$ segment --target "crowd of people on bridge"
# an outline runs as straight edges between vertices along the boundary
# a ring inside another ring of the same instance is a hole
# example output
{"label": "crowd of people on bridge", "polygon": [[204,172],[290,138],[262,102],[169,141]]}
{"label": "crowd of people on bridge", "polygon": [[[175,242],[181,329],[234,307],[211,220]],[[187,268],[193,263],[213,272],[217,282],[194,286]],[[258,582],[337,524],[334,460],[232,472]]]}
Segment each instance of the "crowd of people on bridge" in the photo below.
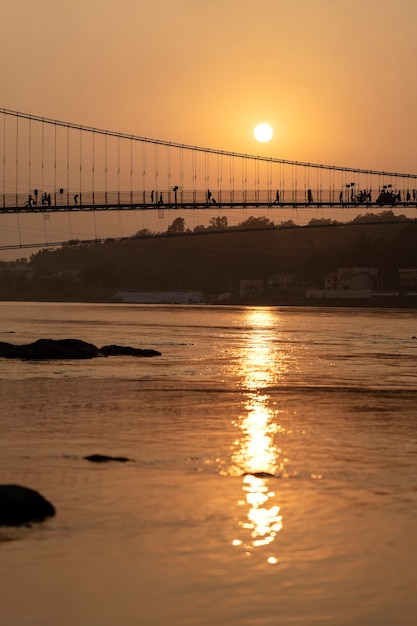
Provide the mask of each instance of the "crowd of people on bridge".
{"label": "crowd of people on bridge", "polygon": [[[401,191],[397,192],[393,190],[391,185],[384,185],[374,203],[378,205],[389,205],[393,206],[399,203],[417,203],[417,190],[407,190],[405,193],[405,200],[402,199]],[[345,190],[340,190],[339,195],[339,203],[342,205],[348,204],[361,205],[372,203],[372,189],[363,189],[356,192],[354,187],[354,183],[347,185]],[[52,206],[51,194],[46,192],[42,192],[40,203],[38,202],[39,192],[36,188],[33,193],[33,196],[30,192],[24,206],[32,208],[39,206]],[[150,203],[160,206],[164,205],[164,201],[163,192],[150,191]],[[206,195],[206,205],[216,205],[217,201],[213,197],[211,190],[207,188]],[[314,204],[314,198],[312,189],[307,189],[306,193],[307,195],[306,200],[308,204]],[[273,204],[281,204],[282,202],[279,189],[277,189]],[[81,195],[77,193],[73,197],[73,201],[74,205],[81,204]],[[178,187],[171,189],[174,193],[175,205],[177,204],[177,195]],[[146,192],[143,190],[143,203],[146,204]],[[171,205],[170,195],[168,192],[168,205]],[[59,194],[63,194],[62,188]]]}
{"label": "crowd of people on bridge", "polygon": [[[384,185],[380,191],[375,203],[378,205],[389,205],[394,206],[395,204],[404,202],[406,203],[417,202],[417,191],[414,189],[411,194],[410,190],[407,190],[405,196],[405,200],[402,199],[401,191],[395,192],[390,185]],[[372,204],[372,189],[367,189],[361,190],[355,193],[353,184],[347,185],[348,193],[350,188],[350,196],[348,201],[353,204]],[[344,204],[344,194],[341,190],[339,198],[341,204]]]}
{"label": "crowd of people on bridge", "polygon": [[[25,207],[29,207],[30,208],[38,205],[38,199],[39,193],[37,189],[35,189],[34,192],[34,198],[29,192],[28,198],[25,204]],[[43,192],[41,198],[41,204],[44,205],[51,206],[52,202],[51,195],[50,193]]]}

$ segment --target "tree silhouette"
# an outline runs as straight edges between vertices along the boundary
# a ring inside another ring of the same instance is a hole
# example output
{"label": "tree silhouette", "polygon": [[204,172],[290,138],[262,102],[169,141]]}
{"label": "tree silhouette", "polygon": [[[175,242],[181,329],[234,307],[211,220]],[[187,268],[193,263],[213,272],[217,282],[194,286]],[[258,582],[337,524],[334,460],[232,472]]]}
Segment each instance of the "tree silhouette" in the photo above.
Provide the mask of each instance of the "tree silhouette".
{"label": "tree silhouette", "polygon": [[250,229],[265,228],[273,227],[275,226],[274,222],[270,220],[266,216],[258,217],[251,216],[246,220],[238,224],[238,228]]}
{"label": "tree silhouette", "polygon": [[216,217],[212,217],[209,221],[209,224],[208,229],[213,230],[224,230],[228,228],[228,221],[226,216],[221,216]]}
{"label": "tree silhouette", "polygon": [[184,218],[180,217],[176,217],[178,218],[175,218],[170,226],[168,226],[167,232],[173,234],[184,233],[185,229],[185,222]]}

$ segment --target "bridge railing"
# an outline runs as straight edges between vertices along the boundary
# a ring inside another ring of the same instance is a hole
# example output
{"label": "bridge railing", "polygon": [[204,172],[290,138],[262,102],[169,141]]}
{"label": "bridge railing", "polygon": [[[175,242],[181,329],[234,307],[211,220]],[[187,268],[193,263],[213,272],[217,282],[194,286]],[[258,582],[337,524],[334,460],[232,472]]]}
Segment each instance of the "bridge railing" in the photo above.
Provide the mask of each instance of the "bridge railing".
{"label": "bridge railing", "polygon": [[[276,190],[268,189],[212,190],[156,190],[75,192],[62,189],[51,192],[34,190],[30,193],[14,193],[0,195],[0,208],[3,212],[42,212],[62,210],[101,210],[123,208],[153,209],[164,206],[177,207],[204,208],[210,206],[267,206],[271,205],[300,206],[318,205],[335,206],[339,205],[348,206],[376,204],[381,190],[363,191],[353,194],[351,189],[340,189],[305,188]],[[384,205],[415,205],[417,201],[417,194],[415,190],[403,189],[396,189],[386,193]]]}

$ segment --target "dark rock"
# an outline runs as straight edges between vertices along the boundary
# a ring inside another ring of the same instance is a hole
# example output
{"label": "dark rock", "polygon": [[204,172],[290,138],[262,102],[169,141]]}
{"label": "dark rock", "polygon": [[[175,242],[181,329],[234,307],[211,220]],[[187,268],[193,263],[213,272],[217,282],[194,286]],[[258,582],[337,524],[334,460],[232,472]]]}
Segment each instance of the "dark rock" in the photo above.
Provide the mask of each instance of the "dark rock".
{"label": "dark rock", "polygon": [[18,346],[5,342],[0,342],[0,356],[4,358],[20,358],[19,353],[20,346]]}
{"label": "dark rock", "polygon": [[131,459],[124,457],[114,457],[106,455],[97,454],[93,454],[88,456],[83,457],[84,459],[89,461],[92,462],[100,463],[113,461],[120,462],[126,462],[131,461]]}
{"label": "dark rock", "polygon": [[33,522],[43,521],[47,517],[55,515],[55,507],[36,491],[28,488],[17,485],[0,485],[0,525],[7,526],[19,526]]}
{"label": "dark rock", "polygon": [[91,359],[100,356],[113,356],[128,355],[142,357],[160,356],[162,354],[156,350],[135,348],[128,346],[109,345],[105,346],[100,349],[94,345],[78,339],[63,339],[59,340],[49,339],[40,339],[32,343],[21,345],[17,345],[5,342],[0,342],[0,357],[12,359],[33,360],[83,359]]}
{"label": "dark rock", "polygon": [[118,356],[123,355],[143,357],[159,356],[162,354],[155,350],[149,349],[145,349],[135,348],[128,346],[111,345],[107,345],[100,348],[100,354],[107,356]]}
{"label": "dark rock", "polygon": [[261,471],[259,472],[248,472],[242,475],[246,476],[249,475],[249,476],[253,476],[259,478],[273,478],[277,477],[273,474],[268,472]]}
{"label": "dark rock", "polygon": [[21,345],[15,345],[4,342],[0,342],[0,357],[11,358],[17,358],[27,360],[46,360],[69,359],[90,359],[98,356],[99,352],[97,347],[92,344],[76,339],[65,339],[61,340],[47,339],[40,339],[32,343]]}

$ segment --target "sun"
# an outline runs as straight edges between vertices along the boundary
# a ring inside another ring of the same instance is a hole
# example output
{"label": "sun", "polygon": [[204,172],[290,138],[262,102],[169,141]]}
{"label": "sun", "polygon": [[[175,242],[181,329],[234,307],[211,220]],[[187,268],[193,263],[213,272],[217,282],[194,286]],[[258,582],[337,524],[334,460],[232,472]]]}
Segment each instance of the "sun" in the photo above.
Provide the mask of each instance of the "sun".
{"label": "sun", "polygon": [[255,127],[254,132],[254,136],[256,140],[263,143],[270,141],[273,135],[273,129],[269,124],[265,123],[260,123]]}

